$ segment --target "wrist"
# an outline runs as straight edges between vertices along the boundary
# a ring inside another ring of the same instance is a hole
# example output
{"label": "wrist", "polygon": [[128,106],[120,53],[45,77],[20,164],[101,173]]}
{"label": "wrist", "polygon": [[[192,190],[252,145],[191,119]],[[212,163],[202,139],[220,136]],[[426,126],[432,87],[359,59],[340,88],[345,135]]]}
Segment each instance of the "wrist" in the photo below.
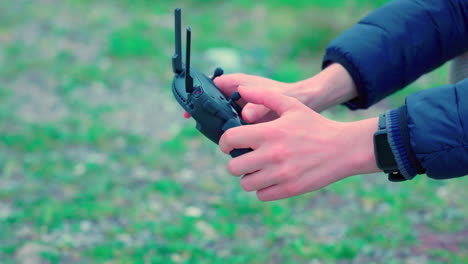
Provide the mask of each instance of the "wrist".
{"label": "wrist", "polygon": [[319,112],[324,110],[332,106],[346,102],[356,97],[357,93],[356,87],[350,75],[343,66],[337,63],[333,63],[327,67],[314,77],[294,83],[290,85],[288,94],[294,97],[312,109]]}
{"label": "wrist", "polygon": [[344,131],[345,149],[348,150],[344,158],[346,164],[344,166],[347,168],[351,175],[365,174],[378,172],[382,171],[377,166],[374,150],[374,145],[373,138],[374,134],[378,129],[378,117],[375,118],[367,119],[355,122],[346,123]]}

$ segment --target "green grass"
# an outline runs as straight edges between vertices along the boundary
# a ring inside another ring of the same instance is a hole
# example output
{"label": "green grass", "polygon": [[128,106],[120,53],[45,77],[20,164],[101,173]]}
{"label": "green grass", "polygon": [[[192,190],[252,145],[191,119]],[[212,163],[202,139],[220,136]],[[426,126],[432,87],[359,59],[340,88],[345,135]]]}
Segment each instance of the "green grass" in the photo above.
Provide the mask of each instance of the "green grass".
{"label": "green grass", "polygon": [[[109,1],[70,0],[53,2],[53,9],[40,2],[9,1],[0,3],[0,135],[0,263],[18,263],[23,248],[32,245],[42,246],[35,254],[45,263],[385,263],[413,263],[418,256],[428,259],[427,263],[463,263],[468,261],[466,240],[459,237],[468,229],[465,222],[468,212],[464,197],[466,185],[463,179],[436,181],[420,176],[411,182],[390,184],[382,174],[352,177],[319,191],[290,199],[269,203],[258,202],[254,194],[243,193],[238,178],[228,175],[225,166],[227,160],[213,144],[199,134],[192,121],[185,121],[169,90],[172,77],[170,61],[173,50],[172,12],[175,7],[183,7],[183,24],[193,27],[193,66],[209,72],[216,66],[205,55],[211,48],[231,48],[241,59],[240,71],[290,82],[309,77],[320,69],[320,60],[327,43],[365,14],[386,1],[355,0],[271,1],[174,1],[127,0]],[[445,66],[389,98],[385,103],[390,107],[400,106],[408,94],[446,83],[447,67]],[[438,245],[427,247],[421,235],[427,233],[437,236],[443,241],[457,241],[458,251]],[[341,108],[333,112],[335,118],[349,120],[358,117]],[[56,118],[48,119],[43,116],[59,113],[62,107],[67,110]]]}

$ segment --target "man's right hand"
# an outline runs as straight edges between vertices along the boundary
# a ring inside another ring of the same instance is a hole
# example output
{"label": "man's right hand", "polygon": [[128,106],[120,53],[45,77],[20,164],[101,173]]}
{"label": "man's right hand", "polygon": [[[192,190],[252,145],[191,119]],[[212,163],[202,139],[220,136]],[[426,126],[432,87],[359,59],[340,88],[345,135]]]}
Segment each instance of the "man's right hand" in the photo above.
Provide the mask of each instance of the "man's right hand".
{"label": "man's right hand", "polygon": [[[286,95],[293,96],[293,85],[295,84],[281,82],[258,76],[237,73],[235,74],[230,74],[217,77],[214,81],[215,83],[222,93],[229,97],[237,90],[239,86],[254,87],[266,87],[265,89],[271,90]],[[249,123],[258,123],[270,121],[275,119],[279,116],[272,111],[271,111],[262,105],[247,103],[241,98],[237,103],[243,108],[242,113],[242,118]],[[190,118],[189,114],[185,112],[183,117]]]}
{"label": "man's right hand", "polygon": [[[351,77],[344,67],[337,63],[333,63],[318,74],[308,79],[294,83],[286,83],[273,80],[262,77],[238,73],[225,75],[216,78],[214,82],[225,95],[229,96],[241,86],[252,87],[272,90],[285,95],[295,98],[316,112],[320,112],[332,106],[346,102],[356,97],[357,93],[355,85]],[[242,113],[242,118],[249,123],[260,123],[270,121],[279,117],[276,113],[259,104],[246,103],[242,98],[237,103],[243,108]],[[190,118],[189,114],[185,112],[183,117]]]}

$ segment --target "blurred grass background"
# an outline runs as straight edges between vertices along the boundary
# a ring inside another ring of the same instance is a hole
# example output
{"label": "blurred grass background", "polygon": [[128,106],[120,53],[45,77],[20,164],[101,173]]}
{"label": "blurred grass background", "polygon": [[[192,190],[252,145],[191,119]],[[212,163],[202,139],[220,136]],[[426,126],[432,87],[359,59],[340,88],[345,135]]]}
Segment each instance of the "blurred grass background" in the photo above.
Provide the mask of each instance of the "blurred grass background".
{"label": "blurred grass background", "polygon": [[[109,0],[18,0],[0,2],[0,263],[467,263],[468,235],[466,195],[466,179],[436,181],[420,176],[410,182],[390,183],[382,173],[349,178],[325,189],[287,200],[265,203],[258,201],[253,193],[243,193],[237,178],[230,176],[224,168],[228,158],[195,130],[193,120],[185,120],[169,89],[172,76],[170,61],[173,51],[173,8],[183,8],[183,25],[191,25],[193,32],[193,65],[209,74],[217,66],[223,66],[228,73],[241,72],[291,82],[314,76],[320,69],[321,57],[328,42],[367,13],[385,2],[368,0],[229,1]],[[377,115],[384,110],[401,105],[408,93],[447,83],[447,69],[445,65],[367,111],[350,112],[340,106],[323,113],[336,120],[354,120]]]}

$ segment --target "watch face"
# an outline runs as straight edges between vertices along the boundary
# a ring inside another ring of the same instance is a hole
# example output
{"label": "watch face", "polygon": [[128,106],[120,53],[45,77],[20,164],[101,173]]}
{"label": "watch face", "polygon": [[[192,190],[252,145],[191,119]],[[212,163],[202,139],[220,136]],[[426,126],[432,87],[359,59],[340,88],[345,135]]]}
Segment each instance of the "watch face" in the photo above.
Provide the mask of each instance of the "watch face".
{"label": "watch face", "polygon": [[398,171],[398,167],[392,151],[388,142],[387,133],[384,131],[379,131],[374,134],[374,141],[375,153],[377,164],[379,168],[385,171],[392,170],[392,169]]}

